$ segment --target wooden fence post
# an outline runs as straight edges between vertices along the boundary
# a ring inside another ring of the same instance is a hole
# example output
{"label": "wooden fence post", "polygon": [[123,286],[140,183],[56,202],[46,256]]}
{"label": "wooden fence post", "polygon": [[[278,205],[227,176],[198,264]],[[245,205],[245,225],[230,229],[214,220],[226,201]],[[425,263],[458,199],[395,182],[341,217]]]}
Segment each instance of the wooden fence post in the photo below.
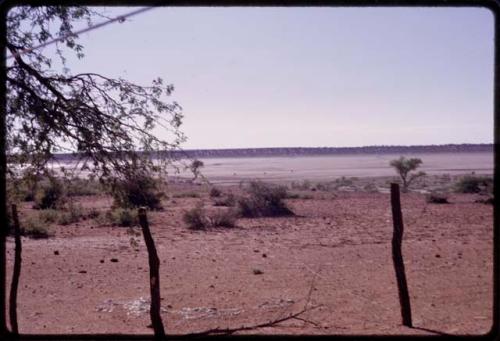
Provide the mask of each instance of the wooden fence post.
{"label": "wooden fence post", "polygon": [[10,322],[13,334],[16,335],[18,334],[17,307],[17,297],[18,287],[21,270],[21,263],[22,259],[21,256],[22,248],[20,234],[20,229],[18,217],[17,206],[13,203],[11,207],[12,214],[14,231],[15,241],[15,256],[13,268],[13,272],[11,286],[9,302],[9,312]]}
{"label": "wooden fence post", "polygon": [[401,210],[399,184],[391,183],[391,201],[393,221],[394,230],[392,242],[392,254],[396,275],[402,318],[402,322],[404,326],[412,327],[412,321],[410,301],[404,265],[401,248],[402,244],[403,230],[404,232],[403,219]]}
{"label": "wooden fence post", "polygon": [[159,269],[160,263],[152,236],[150,231],[145,208],[139,208],[138,213],[139,222],[142,229],[143,234],[148,253],[150,276],[150,292],[151,298],[150,315],[153,328],[154,329],[155,339],[159,340],[163,340],[166,338],[163,324],[161,317],[160,310],[161,303],[160,302],[160,290]]}

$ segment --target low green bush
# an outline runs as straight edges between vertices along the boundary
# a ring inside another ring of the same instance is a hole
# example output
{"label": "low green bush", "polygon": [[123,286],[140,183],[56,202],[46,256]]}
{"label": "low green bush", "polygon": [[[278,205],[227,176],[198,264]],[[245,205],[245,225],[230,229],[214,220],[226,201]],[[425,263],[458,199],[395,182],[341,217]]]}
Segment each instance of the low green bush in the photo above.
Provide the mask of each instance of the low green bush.
{"label": "low green bush", "polygon": [[290,199],[300,199],[301,197],[302,196],[298,193],[287,193],[287,197],[285,198]]}
{"label": "low green bush", "polygon": [[38,176],[28,171],[24,171],[20,178],[16,179],[7,183],[8,190],[10,186],[14,187],[12,191],[8,191],[9,195],[13,195],[17,201],[18,200],[28,202],[35,200],[37,185],[43,180],[43,176]]}
{"label": "low green bush", "polygon": [[461,193],[492,193],[493,185],[493,178],[489,177],[469,175],[466,175],[459,180],[455,185],[456,192]]}
{"label": "low green bush", "polygon": [[347,177],[343,176],[342,177],[335,180],[335,184],[336,183],[338,187],[345,186],[349,186],[353,185],[353,179],[345,178]]}
{"label": "low green bush", "polygon": [[233,209],[227,210],[219,210],[210,214],[205,210],[202,203],[198,203],[195,207],[185,212],[183,216],[183,220],[187,225],[189,229],[196,230],[203,230],[207,229],[211,227],[225,227],[230,228],[235,227],[237,218],[237,214]]}
{"label": "low green bush", "polygon": [[74,178],[68,181],[67,192],[67,196],[88,196],[100,194],[102,192],[102,188],[98,181],[78,178]]}
{"label": "low green bush", "polygon": [[441,204],[445,204],[449,203],[448,199],[446,195],[441,193],[431,193],[426,196],[426,202],[428,203]]}
{"label": "low green bush", "polygon": [[171,196],[174,198],[198,198],[200,197],[199,193],[193,191],[190,191],[186,192],[175,193]]}
{"label": "low green bush", "polygon": [[105,216],[108,223],[115,226],[126,227],[130,227],[138,225],[138,218],[135,210],[118,208],[106,212]]}
{"label": "low green bush", "polygon": [[188,225],[188,228],[195,230],[200,230],[205,229],[210,226],[210,220],[207,215],[206,212],[201,203],[199,203],[193,208],[189,210],[184,213],[183,218],[184,222]]}
{"label": "low green bush", "polygon": [[480,203],[490,205],[494,205],[494,203],[495,201],[493,196],[489,196],[485,198],[480,198],[475,200],[474,202],[476,203]]}
{"label": "low green bush", "polygon": [[161,209],[161,199],[164,195],[163,192],[159,191],[160,183],[153,178],[145,175],[138,175],[132,176],[132,174],[129,178],[123,179],[116,179],[114,183],[111,186],[111,193],[113,197],[115,207],[126,208],[147,207],[154,210]]}
{"label": "low green bush", "polygon": [[337,185],[333,182],[318,182],[313,188],[319,191],[328,192],[333,191],[336,189]]}
{"label": "low green bush", "polygon": [[49,229],[46,224],[37,219],[33,217],[29,217],[29,218],[22,222],[20,227],[21,235],[36,239],[48,238],[54,235]]}
{"label": "low green bush", "polygon": [[230,228],[235,227],[237,218],[237,214],[232,210],[225,210],[223,211],[218,211],[213,214],[209,217],[210,223],[211,226],[216,227],[225,227]]}
{"label": "low green bush", "polygon": [[222,193],[222,192],[219,188],[215,187],[213,187],[210,189],[209,196],[212,198],[216,198],[221,197]]}
{"label": "low green bush", "polygon": [[92,219],[98,219],[101,214],[101,210],[100,212],[97,208],[91,208],[87,213],[87,218]]}
{"label": "low green bush", "polygon": [[310,181],[308,180],[303,180],[302,182],[298,182],[294,181],[290,184],[290,188],[294,190],[308,190],[310,189],[312,185]]}
{"label": "low green bush", "polygon": [[218,198],[214,200],[214,206],[221,206],[230,207],[235,206],[236,202],[236,198],[233,193],[228,193],[228,194],[221,198]]}
{"label": "low green bush", "polygon": [[63,186],[59,181],[55,179],[51,179],[48,183],[40,185],[35,195],[35,203],[33,208],[38,209],[55,209],[61,207],[63,202],[64,194]]}
{"label": "low green bush", "polygon": [[375,193],[379,192],[378,187],[373,183],[369,183],[365,185],[364,184],[363,191],[371,193]]}
{"label": "low green bush", "polygon": [[256,217],[265,217],[288,216],[293,215],[293,212],[289,209],[284,201],[288,195],[287,188],[283,186],[270,185],[259,181],[252,181],[248,189],[248,196],[240,198],[238,201],[238,208],[240,216],[249,218]]}
{"label": "low green bush", "polygon": [[52,209],[44,209],[46,210],[41,210],[38,215],[39,220],[44,223],[54,223],[58,222],[60,214],[58,210]]}
{"label": "low green bush", "polygon": [[81,206],[78,206],[71,204],[67,209],[60,212],[59,216],[58,223],[62,225],[69,225],[78,222],[86,217]]}

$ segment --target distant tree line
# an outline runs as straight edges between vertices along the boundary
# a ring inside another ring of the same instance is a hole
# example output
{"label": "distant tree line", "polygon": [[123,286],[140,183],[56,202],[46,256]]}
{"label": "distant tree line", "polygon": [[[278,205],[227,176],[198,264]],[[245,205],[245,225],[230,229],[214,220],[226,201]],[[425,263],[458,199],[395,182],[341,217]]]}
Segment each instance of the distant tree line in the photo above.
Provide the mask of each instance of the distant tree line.
{"label": "distant tree line", "polygon": [[[278,156],[336,155],[359,154],[400,154],[423,153],[464,152],[493,152],[493,144],[447,144],[445,145],[396,146],[387,146],[383,145],[379,146],[351,147],[320,147],[316,148],[312,147],[268,148],[209,149],[174,151],[165,152],[160,155],[172,158],[199,158],[222,157],[255,157]],[[60,161],[72,160],[75,158],[70,154],[57,154],[54,158]]]}

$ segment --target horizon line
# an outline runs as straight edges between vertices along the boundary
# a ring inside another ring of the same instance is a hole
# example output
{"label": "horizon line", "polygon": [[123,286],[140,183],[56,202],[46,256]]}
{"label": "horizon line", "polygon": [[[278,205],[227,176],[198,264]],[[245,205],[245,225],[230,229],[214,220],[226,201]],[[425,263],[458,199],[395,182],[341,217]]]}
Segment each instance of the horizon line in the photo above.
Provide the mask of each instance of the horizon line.
{"label": "horizon line", "polygon": [[180,150],[188,151],[201,150],[226,150],[249,149],[299,149],[309,149],[330,148],[334,148],[338,149],[343,148],[362,148],[385,147],[383,148],[392,147],[433,147],[456,146],[494,146],[495,142],[491,142],[487,143],[457,143],[435,144],[414,144],[406,145],[402,144],[396,145],[389,144],[373,145],[351,146],[322,146],[310,147],[298,146],[276,147],[229,147],[207,148],[181,148]]}

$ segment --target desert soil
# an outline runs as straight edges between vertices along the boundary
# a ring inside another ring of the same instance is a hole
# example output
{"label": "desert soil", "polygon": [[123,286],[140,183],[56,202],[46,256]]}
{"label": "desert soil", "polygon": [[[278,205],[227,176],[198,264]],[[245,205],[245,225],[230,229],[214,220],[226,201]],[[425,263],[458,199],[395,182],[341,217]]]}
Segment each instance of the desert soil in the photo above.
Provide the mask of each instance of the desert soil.
{"label": "desert soil", "polygon": [[[310,310],[294,318],[270,326],[238,332],[244,334],[472,334],[488,333],[492,325],[493,279],[493,206],[475,202],[477,194],[449,194],[450,204],[429,204],[422,193],[402,194],[402,204],[405,227],[403,250],[415,328],[402,327],[395,275],[391,255],[392,221],[389,193],[374,192],[307,192],[312,198],[287,199],[287,203],[296,215],[292,217],[238,219],[237,227],[195,231],[188,229],[181,216],[201,199],[209,210],[228,209],[212,206],[206,186],[195,186],[201,198],[177,197],[163,201],[164,211],[148,213],[161,264],[162,317],[168,334],[195,333],[214,328],[234,328],[261,324],[301,311],[306,305]],[[86,220],[69,226],[53,226],[54,237],[47,239],[23,239],[22,269],[18,299],[19,331],[24,334],[78,334],[97,333],[152,334],[148,311],[149,285],[147,252],[141,236],[134,246],[128,228],[97,225],[94,220]],[[104,196],[78,198],[83,206],[105,210],[111,206],[111,198]],[[7,244],[7,286],[11,285],[14,240],[9,236]],[[25,202],[20,214],[30,214],[31,204]],[[238,186],[222,188],[239,194]],[[194,190],[180,187],[174,190]]]}

